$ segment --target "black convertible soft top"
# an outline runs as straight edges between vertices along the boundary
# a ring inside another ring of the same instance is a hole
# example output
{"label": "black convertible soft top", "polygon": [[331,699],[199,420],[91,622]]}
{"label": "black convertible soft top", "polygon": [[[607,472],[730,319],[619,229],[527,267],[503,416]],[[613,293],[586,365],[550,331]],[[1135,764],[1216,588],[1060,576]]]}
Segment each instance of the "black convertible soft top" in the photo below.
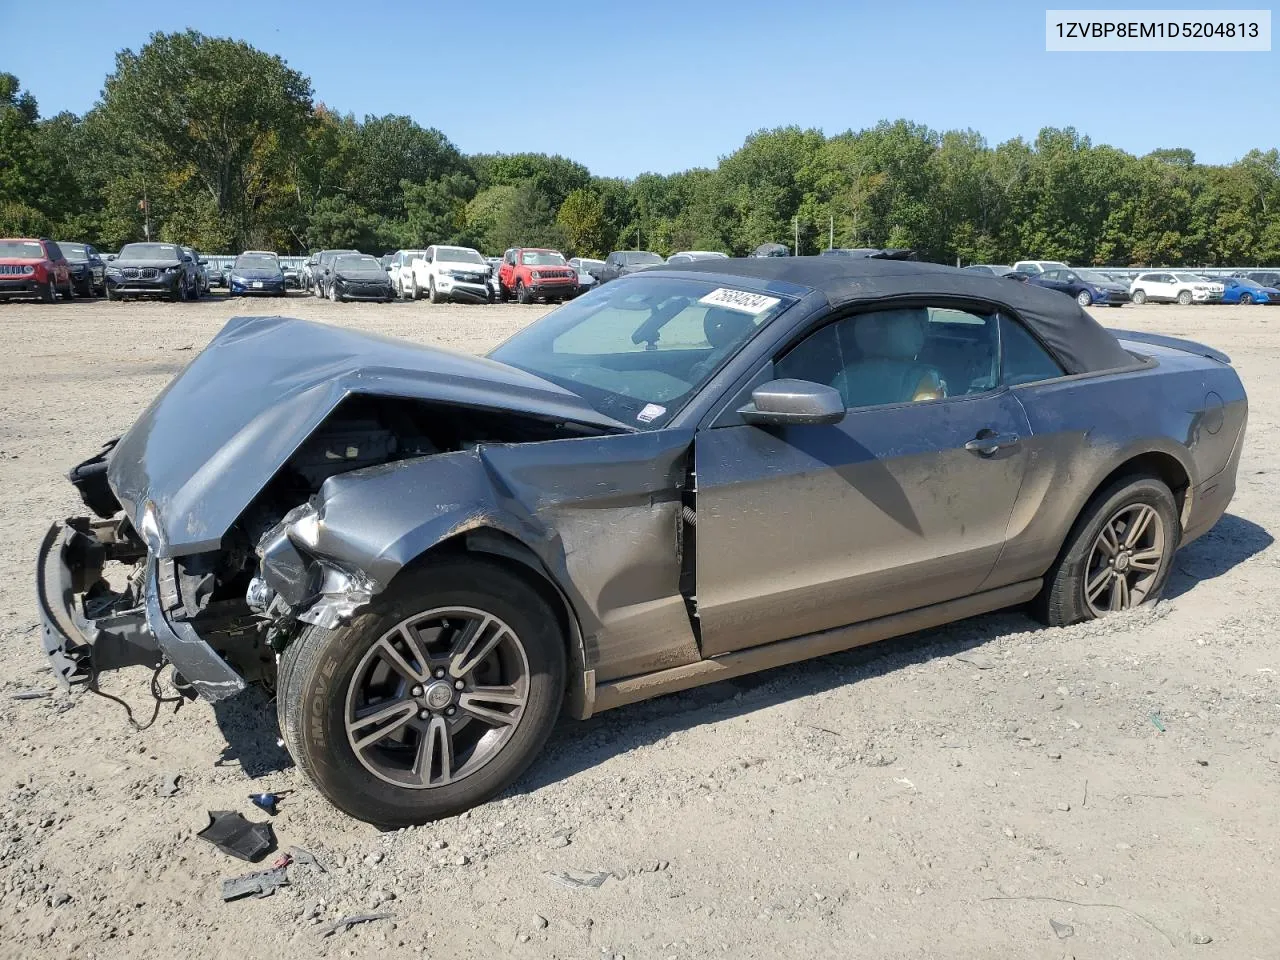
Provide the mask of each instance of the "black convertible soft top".
{"label": "black convertible soft top", "polygon": [[746,258],[703,260],[679,266],[680,272],[711,273],[809,287],[822,293],[833,308],[892,297],[931,296],[977,299],[1003,306],[1024,321],[1055,354],[1069,374],[1096,372],[1133,366],[1136,360],[1070,296],[1031,284],[932,263],[838,257],[789,257],[785,258]]}

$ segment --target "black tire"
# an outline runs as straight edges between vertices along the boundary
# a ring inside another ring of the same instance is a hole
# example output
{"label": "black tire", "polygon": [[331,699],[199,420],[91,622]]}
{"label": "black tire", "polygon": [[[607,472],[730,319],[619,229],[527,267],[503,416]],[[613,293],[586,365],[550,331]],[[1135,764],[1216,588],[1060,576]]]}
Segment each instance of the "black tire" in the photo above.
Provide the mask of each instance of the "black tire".
{"label": "black tire", "polygon": [[108,301],[115,301],[119,299],[120,295],[116,293],[110,284],[104,284],[105,296]]}
{"label": "black tire", "polygon": [[499,282],[498,287],[498,293],[497,298],[499,303],[507,303],[510,299],[510,295],[505,286]]}
{"label": "black tire", "polygon": [[[566,668],[565,642],[556,615],[539,591],[501,562],[471,557],[451,557],[406,570],[348,625],[329,630],[310,625],[281,656],[278,680],[278,710],[283,738],[298,767],[335,806],[354,817],[380,826],[401,827],[454,815],[486,801],[515,781],[537,756],[556,723],[564,695]],[[413,614],[442,607],[467,607],[497,616],[518,636],[527,656],[529,670],[528,697],[524,712],[506,744],[481,767],[458,780],[423,790],[388,783],[368,771],[349,743],[345,722],[347,690],[363,657],[382,636]]]}
{"label": "black tire", "polygon": [[1087,308],[1093,304],[1093,300],[1091,294],[1086,290],[1082,290],[1076,297],[1077,303],[1083,308]]}
{"label": "black tire", "polygon": [[1193,298],[1191,292],[1184,289],[1183,291],[1179,292],[1176,299],[1178,304],[1184,306],[1192,304]]}
{"label": "black tire", "polygon": [[47,304],[56,302],[56,289],[52,278],[37,291],[38,295],[40,301]]}
{"label": "black tire", "polygon": [[1131,298],[1133,303],[1137,305],[1142,305],[1146,303],[1147,296],[1144,290],[1136,290],[1132,292]]}
{"label": "black tire", "polygon": [[521,304],[529,304],[533,302],[533,298],[529,293],[522,280],[517,280],[516,289],[516,299]]}
{"label": "black tire", "polygon": [[1240,297],[1239,302],[1246,305],[1252,304],[1254,301],[1252,294],[1248,293],[1242,293]]}
{"label": "black tire", "polygon": [[95,296],[92,274],[87,272],[80,284],[77,292],[80,297],[91,298]]}
{"label": "black tire", "polygon": [[1142,605],[1158,599],[1166,584],[1172,568],[1172,560],[1181,536],[1180,518],[1175,498],[1167,485],[1154,475],[1132,474],[1118,478],[1091,498],[1074,525],[1057,560],[1046,575],[1042,592],[1032,603],[1032,613],[1048,626],[1065,626],[1096,617],[1085,601],[1085,580],[1094,546],[1105,524],[1128,506],[1145,504],[1153,508],[1163,528],[1165,548],[1152,584],[1146,590]]}
{"label": "black tire", "polygon": [[445,298],[438,293],[433,277],[429,279],[428,296],[431,303],[436,304],[444,303]]}

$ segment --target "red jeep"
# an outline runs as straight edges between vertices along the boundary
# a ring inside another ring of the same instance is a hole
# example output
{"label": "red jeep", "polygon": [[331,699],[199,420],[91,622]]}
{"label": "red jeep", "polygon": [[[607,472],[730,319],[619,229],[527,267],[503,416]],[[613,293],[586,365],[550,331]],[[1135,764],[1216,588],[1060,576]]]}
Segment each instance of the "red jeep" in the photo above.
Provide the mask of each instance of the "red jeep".
{"label": "red jeep", "polygon": [[68,263],[56,243],[51,240],[43,239],[0,239],[0,297],[33,297],[47,303],[54,301],[59,293],[70,299],[74,294]]}
{"label": "red jeep", "polygon": [[521,303],[530,303],[541,296],[548,302],[568,300],[576,295],[578,282],[577,272],[558,251],[544,248],[512,248],[505,252],[499,271],[499,300],[505,302],[513,296]]}

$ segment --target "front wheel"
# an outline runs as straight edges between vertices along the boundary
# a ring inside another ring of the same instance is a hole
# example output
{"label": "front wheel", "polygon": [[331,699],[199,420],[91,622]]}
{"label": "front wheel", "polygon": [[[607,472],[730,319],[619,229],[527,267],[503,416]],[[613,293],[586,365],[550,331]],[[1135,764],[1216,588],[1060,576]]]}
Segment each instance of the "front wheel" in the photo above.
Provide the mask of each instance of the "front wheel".
{"label": "front wheel", "polygon": [[429,299],[431,303],[436,304],[444,302],[444,298],[438,293],[433,277],[429,281]]}
{"label": "front wheel", "polygon": [[1240,303],[1246,305],[1251,304],[1255,301],[1251,293],[1242,293],[1239,300]]}
{"label": "front wheel", "polygon": [[1086,308],[1092,305],[1093,302],[1091,294],[1087,291],[1081,291],[1076,297],[1077,302],[1082,307]]}
{"label": "front wheel", "polygon": [[1192,295],[1190,291],[1184,290],[1177,294],[1177,303],[1184,306],[1192,304]]}
{"label": "front wheel", "polygon": [[1181,536],[1178,507],[1169,486],[1154,476],[1143,475],[1122,477],[1094,496],[1076,523],[1058,560],[1046,575],[1044,589],[1035,602],[1035,613],[1049,626],[1062,626],[1138,607],[1158,598],[1171,572],[1173,555]]}
{"label": "front wheel", "polygon": [[1132,302],[1137,305],[1144,305],[1147,301],[1147,296],[1143,290],[1134,290],[1131,295]]}
{"label": "front wheel", "polygon": [[287,746],[301,770],[332,803],[352,816],[381,826],[400,827],[454,815],[483,802],[510,785],[538,755],[556,722],[564,692],[566,669],[565,645],[558,619],[542,594],[503,563],[457,556],[405,571],[348,625],[331,630],[309,626],[282,655],[277,690],[282,733]]}
{"label": "front wheel", "polygon": [[338,292],[336,283],[329,286],[329,298],[331,302],[338,303],[344,302],[344,297]]}
{"label": "front wheel", "polygon": [[516,287],[516,299],[521,304],[529,304],[533,302],[533,298],[529,293],[523,282],[518,280]]}
{"label": "front wheel", "polygon": [[47,283],[40,287],[37,292],[39,300],[44,303],[54,303],[56,299],[56,287],[54,282],[51,278]]}

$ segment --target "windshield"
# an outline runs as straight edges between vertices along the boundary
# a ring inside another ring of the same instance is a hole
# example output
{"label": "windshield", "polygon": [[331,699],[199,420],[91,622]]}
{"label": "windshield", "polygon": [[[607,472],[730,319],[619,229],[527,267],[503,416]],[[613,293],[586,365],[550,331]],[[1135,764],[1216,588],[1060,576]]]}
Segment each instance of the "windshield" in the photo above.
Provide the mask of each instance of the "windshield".
{"label": "windshield", "polygon": [[381,264],[370,255],[343,255],[336,258],[335,268],[341,270],[357,270],[366,269],[381,270]]}
{"label": "windshield", "polygon": [[39,243],[32,241],[10,241],[0,241],[0,256],[7,257],[29,259],[43,259],[45,255],[43,249]]}
{"label": "windshield", "polygon": [[632,252],[625,254],[624,262],[628,264],[659,264],[664,263],[664,259],[655,253],[647,252]]}
{"label": "windshield", "polygon": [[170,244],[148,243],[132,243],[124,246],[119,253],[119,259],[164,260],[181,260],[182,254],[178,247]]}
{"label": "windshield", "polygon": [[618,281],[573,301],[521,331],[489,354],[492,358],[543,377],[584,398],[597,411],[641,429],[654,429],[667,423],[708,379],[761,327],[791,305],[788,299],[725,288],[708,281],[641,276]]}
{"label": "windshield", "polygon": [[268,270],[275,271],[279,269],[279,264],[275,258],[261,255],[241,255],[234,260],[233,270]]}
{"label": "windshield", "polygon": [[86,245],[79,243],[59,242],[59,248],[66,259],[87,259]]}
{"label": "windshield", "polygon": [[1261,289],[1263,285],[1249,279],[1238,278],[1231,282],[1250,289]]}
{"label": "windshield", "polygon": [[1089,271],[1081,270],[1075,272],[1080,279],[1090,283],[1099,284],[1112,282],[1110,278],[1104,274],[1094,271]]}
{"label": "windshield", "polygon": [[446,247],[440,247],[435,250],[437,262],[466,263],[488,265],[483,257],[474,249]]}
{"label": "windshield", "polygon": [[542,265],[565,265],[566,261],[562,254],[554,251],[537,251],[527,250],[521,252],[521,264],[537,266]]}
{"label": "windshield", "polygon": [[1202,283],[1209,282],[1207,278],[1197,275],[1189,273],[1175,273],[1174,275],[1177,280],[1181,282],[1192,283]]}

